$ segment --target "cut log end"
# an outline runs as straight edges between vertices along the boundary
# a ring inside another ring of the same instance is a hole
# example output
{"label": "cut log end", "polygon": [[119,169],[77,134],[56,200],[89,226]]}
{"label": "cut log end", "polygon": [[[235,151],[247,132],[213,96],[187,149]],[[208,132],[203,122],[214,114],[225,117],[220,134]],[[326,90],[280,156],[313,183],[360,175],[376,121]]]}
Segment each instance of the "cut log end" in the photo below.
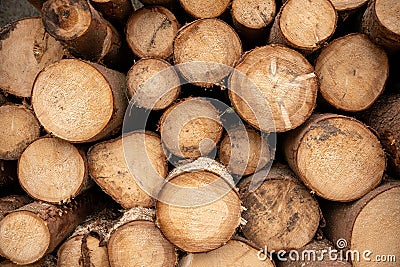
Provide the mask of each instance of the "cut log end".
{"label": "cut log end", "polygon": [[362,6],[368,2],[368,0],[331,0],[332,3],[335,8],[338,12],[342,12],[351,11],[361,7]]}
{"label": "cut log end", "polygon": [[158,110],[166,108],[178,98],[180,91],[180,80],[175,70],[168,62],[158,59],[148,58],[146,59],[142,59],[135,63],[129,71],[127,75],[127,83],[129,96],[133,98],[135,105],[148,109],[154,110]]}
{"label": "cut log end", "polygon": [[60,267],[72,267],[87,266],[106,267],[110,266],[108,258],[107,248],[99,246],[100,241],[96,237],[90,236],[75,236],[65,242],[60,248],[57,253],[58,257],[57,266]]}
{"label": "cut log end", "polygon": [[[125,88],[124,88],[114,80],[124,79],[123,75],[115,71],[111,71],[100,66],[76,59],[64,59],[44,69],[38,76],[34,85],[32,97],[32,104],[39,120],[46,130],[52,133],[56,136],[71,142],[81,142],[94,141],[100,138],[114,130],[109,128],[111,124],[117,128],[116,123],[122,123],[123,115],[111,122],[111,118],[124,111],[125,107],[119,96]],[[116,108],[119,113],[114,112]]]}
{"label": "cut log end", "polygon": [[[163,233],[173,244],[187,252],[206,252],[220,247],[228,241],[234,233],[240,222],[241,202],[236,191],[232,188],[230,184],[217,174],[207,171],[194,171],[192,172],[185,172],[171,178],[166,186],[161,190],[159,199],[165,200],[173,197],[175,201],[181,201],[185,205],[178,205],[161,202],[157,202],[156,207],[156,213],[157,223]],[[194,203],[200,201],[206,201],[206,204],[201,205]]]}
{"label": "cut log end", "polygon": [[284,44],[308,53],[315,51],[327,40],[332,36],[336,29],[337,17],[337,13],[332,4],[329,0],[314,0],[310,1],[306,0],[297,1],[293,0],[288,0],[281,9],[273,26],[269,38],[269,42]]}
{"label": "cut log end", "polygon": [[249,189],[251,177],[247,178],[239,183],[240,192],[243,204],[246,209],[243,213],[243,218],[248,222],[242,227],[242,231],[245,237],[260,247],[267,246],[269,251],[273,250],[277,251],[281,249],[298,249],[310,242],[317,230],[319,225],[320,217],[319,207],[317,202],[312,196],[304,185],[299,182],[296,177],[288,167],[281,165],[274,165],[261,185],[253,191]]}
{"label": "cut log end", "polygon": [[0,107],[0,159],[9,160],[15,160],[19,158],[23,150],[32,142],[40,136],[40,126],[33,112],[22,106],[16,105],[4,105]]}
{"label": "cut log end", "polygon": [[200,98],[189,98],[170,107],[163,115],[160,120],[160,128],[161,136],[164,146],[173,154],[183,158],[188,158],[192,159],[209,154],[216,146],[222,135],[222,126],[217,109],[211,103],[204,99]]}
{"label": "cut log end", "polygon": [[254,130],[247,128],[235,128],[229,131],[222,140],[219,149],[219,159],[227,168],[232,173],[238,175],[249,175],[264,167],[271,159],[271,157],[266,136],[262,136]]}
{"label": "cut log end", "polygon": [[165,59],[171,57],[173,50],[173,42],[179,28],[179,24],[174,15],[166,8],[159,6],[153,7],[145,7],[135,11],[128,21],[126,28],[126,35],[127,41],[134,54],[140,57],[152,57]]}
{"label": "cut log end", "polygon": [[160,138],[155,134],[148,132],[144,133],[140,132],[136,132],[117,139],[97,144],[90,149],[88,153],[88,163],[90,175],[103,190],[126,209],[138,206],[147,207],[153,206],[154,202],[151,196],[156,196],[167,174],[167,165]]}
{"label": "cut log end", "polygon": [[237,240],[230,240],[223,246],[215,250],[205,253],[191,253],[186,255],[180,260],[179,265],[181,267],[193,267],[216,266],[241,266],[264,267],[273,267],[275,266],[272,261],[267,258],[265,261],[261,261],[257,256],[258,254],[258,250],[249,245],[244,242]]}
{"label": "cut log end", "polygon": [[67,202],[85,189],[88,182],[85,159],[77,148],[65,141],[55,138],[42,138],[30,144],[20,157],[18,167],[18,177],[21,185],[28,194],[37,199],[52,203],[60,203]]}
{"label": "cut log end", "polygon": [[378,185],[382,178],[386,165],[384,152],[377,138],[366,126],[352,118],[335,115],[314,115],[309,122],[295,133],[295,138],[292,136],[288,137],[288,144],[285,148],[285,152],[290,165],[297,173],[306,185],[307,185],[320,196],[327,199],[335,201],[351,201],[360,198]]}
{"label": "cut log end", "polygon": [[394,2],[390,0],[376,0],[375,3],[375,10],[377,18],[382,25],[384,27],[393,33],[400,36],[400,20],[398,19],[398,15],[400,12],[400,3],[396,1]]}
{"label": "cut log end", "polygon": [[[203,19],[192,22],[179,30],[174,42],[174,61],[183,76],[190,82],[200,86],[209,87],[218,83],[230,73],[233,67],[240,58],[242,51],[242,47],[241,42],[237,34],[229,25],[222,21],[217,19]],[[197,63],[194,61],[210,63],[209,65]],[[182,63],[182,66],[177,65]]]}
{"label": "cut log end", "polygon": [[312,66],[301,54],[291,49],[281,46],[269,45],[254,49],[243,56],[239,64],[235,67],[236,71],[231,75],[229,82],[229,96],[233,105],[240,116],[255,128],[268,132],[284,132],[295,128],[303,123],[311,114],[315,106],[318,88],[318,82]]}
{"label": "cut log end", "polygon": [[111,266],[155,266],[172,267],[176,265],[177,259],[177,255],[174,246],[166,240],[160,231],[153,222],[145,221],[132,221],[118,228],[113,233],[108,244],[108,252]]}
{"label": "cut log end", "polygon": [[233,0],[232,3],[232,7],[231,12],[234,23],[238,25],[239,30],[246,31],[246,29],[258,30],[267,27],[273,20],[275,16],[276,10],[276,5],[275,0],[267,0],[269,1],[261,0]]}
{"label": "cut log end", "polygon": [[189,0],[180,0],[180,3],[186,12],[195,18],[215,18],[223,14],[224,12],[228,7],[230,3],[230,0],[205,1]]}
{"label": "cut log end", "polygon": [[[368,250],[377,255],[395,255],[397,260],[400,256],[400,246],[397,237],[400,232],[400,228],[398,222],[398,217],[400,213],[400,187],[398,186],[380,194],[370,201],[361,211],[355,220],[352,231],[351,240],[351,245],[350,249],[356,251],[364,251]],[[375,242],[378,240],[385,240],[385,243]],[[353,266],[363,266],[361,263],[357,263]],[[365,266],[374,266],[371,263]],[[396,262],[389,266],[395,266]]]}
{"label": "cut log end", "polygon": [[67,2],[59,1],[46,1],[42,8],[43,22],[47,31],[58,40],[67,41],[81,36],[89,29],[92,18],[90,9],[89,4],[85,1],[71,1]]}
{"label": "cut log end", "polygon": [[323,49],[316,62],[315,69],[319,78],[321,94],[328,102],[336,108],[354,112],[363,110],[369,107],[378,97],[384,89],[389,72],[389,61],[385,52],[370,41],[367,36],[360,34],[350,34],[336,40]]}
{"label": "cut log end", "polygon": [[33,213],[25,211],[16,211],[5,217],[0,223],[0,254],[18,264],[28,264],[36,261],[44,256],[50,244],[50,234],[45,221]]}

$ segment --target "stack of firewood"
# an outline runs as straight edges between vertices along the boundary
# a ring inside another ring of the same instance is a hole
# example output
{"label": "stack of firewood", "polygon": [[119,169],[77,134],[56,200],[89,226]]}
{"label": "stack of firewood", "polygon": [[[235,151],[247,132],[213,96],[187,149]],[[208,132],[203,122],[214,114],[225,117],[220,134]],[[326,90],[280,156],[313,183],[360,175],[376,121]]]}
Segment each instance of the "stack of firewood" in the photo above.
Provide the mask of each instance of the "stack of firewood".
{"label": "stack of firewood", "polygon": [[[217,0],[141,0],[142,4],[128,0],[28,0],[42,13],[40,18],[26,18],[12,22],[0,29],[0,266],[186,266],[398,266],[400,259],[400,63],[400,0]],[[336,258],[325,252],[336,248]],[[314,258],[300,256],[315,251]]]}

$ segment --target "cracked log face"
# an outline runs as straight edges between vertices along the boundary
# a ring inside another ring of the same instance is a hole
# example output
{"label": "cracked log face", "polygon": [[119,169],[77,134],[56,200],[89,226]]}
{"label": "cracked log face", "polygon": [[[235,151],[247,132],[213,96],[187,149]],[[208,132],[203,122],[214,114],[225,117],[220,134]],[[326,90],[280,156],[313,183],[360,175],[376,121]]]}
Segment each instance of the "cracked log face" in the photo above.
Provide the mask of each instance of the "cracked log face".
{"label": "cracked log face", "polygon": [[20,97],[30,97],[33,83],[36,76],[43,68],[63,58],[64,52],[62,45],[47,33],[46,33],[40,18],[27,18],[9,24],[0,29],[0,88],[7,92]]}
{"label": "cracked log face", "polygon": [[284,132],[295,128],[303,123],[311,114],[315,106],[318,88],[318,82],[312,66],[301,54],[291,49],[282,46],[270,45],[257,48],[245,54],[235,69],[229,80],[229,95],[232,103],[239,115],[255,128],[268,132]]}
{"label": "cracked log face", "polygon": [[74,267],[87,266],[106,267],[110,266],[108,258],[107,247],[105,246],[100,247],[99,244],[100,242],[98,238],[91,236],[80,236],[80,235],[71,238],[64,243],[60,248],[57,253],[58,257],[57,266],[60,267]]}
{"label": "cracked log face", "polygon": [[309,191],[297,178],[293,172],[286,166],[278,164],[274,164],[265,178],[264,182],[254,191],[248,189],[251,181],[251,177],[246,178],[239,183],[239,190],[243,205],[246,209],[242,214],[243,218],[248,222],[242,228],[242,232],[247,239],[253,242],[259,247],[267,247],[269,251],[273,250],[277,251],[281,250],[298,249],[310,242],[318,229],[320,218],[320,213],[318,204]]}
{"label": "cracked log face", "polygon": [[386,166],[385,155],[378,138],[362,123],[352,118],[334,114],[315,114],[306,123],[288,135],[285,140],[284,147],[284,152],[287,160],[290,166],[308,187],[318,195],[329,200],[343,202],[347,202],[355,200],[363,196],[377,186],[381,181]]}
{"label": "cracked log face", "polygon": [[336,40],[324,48],[316,61],[315,70],[318,76],[320,84],[320,92],[326,101],[336,108],[354,112],[363,110],[371,106],[383,91],[389,72],[389,61],[385,52],[370,41],[366,35],[360,34],[350,34]]}
{"label": "cracked log face", "polygon": [[173,42],[180,26],[174,15],[166,8],[159,6],[155,6],[153,7],[145,7],[135,11],[128,21],[126,28],[126,36],[128,44],[135,55],[141,58],[146,57],[152,57],[164,59],[171,57],[173,50]]}

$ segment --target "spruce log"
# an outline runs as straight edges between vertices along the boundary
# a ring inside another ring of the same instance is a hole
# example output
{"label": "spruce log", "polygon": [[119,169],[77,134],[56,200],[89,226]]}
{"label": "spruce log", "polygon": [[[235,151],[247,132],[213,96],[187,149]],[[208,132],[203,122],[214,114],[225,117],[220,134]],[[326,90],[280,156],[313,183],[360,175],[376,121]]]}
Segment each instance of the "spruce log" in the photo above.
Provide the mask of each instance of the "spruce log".
{"label": "spruce log", "polygon": [[229,240],[225,245],[215,250],[209,252],[203,253],[190,253],[182,257],[178,265],[180,267],[193,267],[216,266],[221,266],[240,267],[244,266],[259,267],[274,267],[275,265],[271,260],[267,259],[265,261],[261,261],[257,256],[258,254],[258,250],[245,242],[238,240]]}
{"label": "spruce log", "polygon": [[258,38],[262,35],[263,39],[266,34],[266,27],[270,25],[273,21],[276,13],[276,0],[233,0],[232,2],[231,13],[234,25],[238,32],[244,36],[253,39]]}
{"label": "spruce log", "polygon": [[97,237],[91,236],[85,236],[79,235],[71,238],[62,244],[57,253],[58,258],[57,265],[59,267],[75,267],[88,266],[105,267],[109,267],[110,265],[108,258],[107,247],[104,246],[100,247],[100,241]]}
{"label": "spruce log", "polygon": [[9,93],[21,97],[31,97],[32,86],[36,76],[43,68],[61,59],[65,53],[62,45],[46,32],[40,18],[28,18],[16,21],[9,24],[0,29],[0,88]]}
{"label": "spruce log", "polygon": [[390,52],[400,52],[400,22],[399,18],[400,6],[400,1],[384,0],[371,0],[363,16],[362,21],[361,31],[369,36],[372,41],[381,46],[382,46]]}
{"label": "spruce log", "polygon": [[38,261],[34,263],[25,265],[20,265],[16,264],[11,261],[8,260],[0,263],[0,267],[22,267],[20,266],[29,267],[54,267],[57,265],[57,261],[56,257],[50,254],[49,254],[45,256],[45,257]]}
{"label": "spruce log", "polygon": [[194,159],[208,154],[214,150],[222,135],[223,127],[217,109],[208,100],[197,97],[195,98],[188,98],[170,107],[165,111],[160,120],[160,130],[162,142],[169,152],[180,157]]}
{"label": "spruce log", "polygon": [[328,240],[324,239],[320,240],[313,240],[309,243],[296,252],[286,256],[287,261],[277,261],[276,263],[278,267],[299,267],[297,266],[306,267],[352,267],[352,264],[346,261],[338,259],[339,260],[334,260],[335,255],[339,258],[338,254],[334,254],[329,255],[329,251],[333,251],[335,248]]}
{"label": "spruce log", "polygon": [[155,134],[148,132],[135,132],[110,141],[102,142],[91,147],[88,153],[88,162],[90,175],[102,189],[102,190],[108,194],[117,202],[126,209],[132,208],[137,206],[150,207],[155,204],[151,196],[156,196],[159,190],[158,182],[151,179],[155,176],[164,179],[167,175],[167,165],[160,138]]}
{"label": "spruce log", "polygon": [[43,5],[42,12],[42,20],[47,32],[55,38],[65,44],[70,52],[77,57],[81,57],[87,60],[95,62],[103,62],[108,65],[117,66],[126,59],[121,38],[115,28],[96,11],[88,1],[84,0],[71,1],[67,0],[49,0]]}
{"label": "spruce log", "polygon": [[28,204],[33,201],[30,197],[23,195],[11,195],[0,198],[0,221],[9,213],[19,208]]}
{"label": "spruce log", "polygon": [[358,199],[373,189],[381,182],[386,165],[384,152],[378,139],[364,124],[352,118],[334,114],[315,114],[303,125],[288,135],[284,142],[284,152],[287,160],[290,166],[306,185],[318,195],[326,199],[334,201],[346,202]]}
{"label": "spruce log", "polygon": [[261,135],[257,132],[249,127],[235,127],[228,130],[221,142],[219,149],[219,159],[227,168],[233,174],[241,176],[251,174],[261,169],[271,160],[270,149],[269,149],[267,136]]}
{"label": "spruce log", "polygon": [[378,134],[378,136],[385,150],[388,160],[388,171],[392,172],[395,177],[400,175],[400,94],[394,95],[386,95],[381,98],[367,111],[365,120],[366,124],[373,128]]}
{"label": "spruce log", "polygon": [[267,247],[268,251],[274,250],[276,251],[281,250],[298,249],[302,247],[312,240],[319,226],[320,216],[319,205],[303,184],[302,185],[292,171],[286,166],[277,164],[272,166],[269,173],[265,173],[264,180],[254,191],[249,188],[252,178],[251,176],[241,181],[238,185],[241,198],[246,209],[241,216],[248,222],[240,228],[245,237],[261,248]]}
{"label": "spruce log", "polygon": [[0,159],[0,189],[4,189],[3,188],[13,184],[17,181],[17,162],[15,161],[5,161]]}
{"label": "spruce log", "polygon": [[234,107],[240,116],[255,128],[268,132],[284,132],[295,128],[303,123],[311,114],[316,104],[316,100],[318,89],[318,82],[312,65],[299,53],[291,49],[278,45],[266,45],[268,46],[259,47],[245,54],[242,58],[240,62],[236,67],[229,80],[229,96]]}
{"label": "spruce log", "polygon": [[157,110],[164,109],[173,103],[178,98],[181,89],[179,76],[172,65],[166,61],[154,58],[145,58],[147,59],[142,59],[136,62],[128,72],[127,77],[128,95],[134,102],[136,106],[152,110]]}
{"label": "spruce log", "polygon": [[331,0],[332,3],[335,8],[338,12],[341,12],[338,14],[344,14],[347,12],[356,10],[360,8],[369,1],[367,0]]}
{"label": "spruce log", "polygon": [[167,178],[168,181],[160,192],[156,206],[156,212],[157,224],[167,239],[179,248],[187,252],[206,252],[220,247],[226,243],[234,234],[241,221],[241,202],[233,183],[233,179],[222,165],[208,158],[201,158],[196,161],[177,168],[171,172]]}
{"label": "spruce log", "polygon": [[306,54],[308,54],[317,50],[332,36],[335,31],[337,22],[337,13],[332,3],[328,0],[289,0],[284,3],[276,17],[268,38],[268,43],[276,43],[285,45],[299,50]]}
{"label": "spruce log", "polygon": [[366,35],[354,33],[337,39],[322,49],[321,53],[318,57],[315,66],[315,71],[318,76],[320,85],[320,91],[325,100],[336,108],[353,112],[364,110],[373,104],[380,94],[383,92],[387,78],[389,74],[389,61],[384,50],[381,49],[372,43]]}
{"label": "spruce log", "polygon": [[61,139],[48,137],[39,139],[28,146],[22,154],[18,162],[18,179],[23,189],[31,196],[36,199],[55,204],[59,204],[68,202],[72,199],[92,186],[92,182],[88,176],[86,157],[83,152],[79,150],[73,145]]}
{"label": "spruce log", "polygon": [[139,1],[145,5],[159,5],[169,7],[171,7],[177,4],[178,2],[178,0],[141,0]]}
{"label": "spruce log", "polygon": [[226,23],[218,19],[201,19],[193,22],[181,28],[176,37],[174,43],[174,62],[177,67],[183,76],[190,82],[200,86],[210,87],[218,83],[232,71],[232,67],[238,62],[242,53],[242,47],[241,42],[236,32]]}
{"label": "spruce log", "polygon": [[93,191],[85,194],[64,206],[57,206],[41,202],[34,202],[20,208],[8,214],[0,223],[0,255],[5,257],[18,264],[27,264],[35,262],[42,258],[46,254],[52,252],[84,219],[87,216],[96,209],[103,207],[103,202],[98,196],[98,191]]}
{"label": "spruce log", "polygon": [[159,6],[154,6],[150,7],[144,7],[134,12],[127,22],[126,29],[126,36],[128,44],[135,55],[142,58],[145,57],[152,57],[164,59],[170,58],[173,51],[173,42],[180,26],[173,13],[170,12],[167,8]]}
{"label": "spruce log", "polygon": [[46,130],[58,137],[76,143],[96,141],[118,132],[122,124],[127,104],[125,75],[97,64],[83,61],[76,59],[64,59],[45,68],[38,76],[34,84],[32,95],[32,104],[37,117]]}
{"label": "spruce log", "polygon": [[21,105],[15,105],[11,104],[0,106],[0,159],[9,160],[15,160],[19,158],[23,150],[32,142],[40,136],[40,125],[33,112]]}
{"label": "spruce log", "polygon": [[186,12],[193,17],[198,19],[207,18],[214,18],[218,17],[223,14],[228,7],[229,7],[230,1],[231,0],[220,0],[208,1],[186,0],[179,0],[181,5]]}
{"label": "spruce log", "polygon": [[[362,266],[379,266],[382,264],[375,261],[375,255],[394,255],[398,260],[400,256],[400,244],[398,239],[400,231],[400,227],[398,220],[400,213],[400,182],[389,180],[366,195],[357,201],[350,203],[323,202],[321,206],[326,223],[326,227],[324,231],[327,237],[335,243],[341,246],[337,247],[344,250],[348,249],[360,252],[359,260],[353,260],[353,266],[357,267]],[[381,266],[399,266],[392,258],[392,262],[388,261]],[[363,252],[368,250],[373,253],[365,255],[372,260],[367,262],[363,257]]]}
{"label": "spruce log", "polygon": [[133,12],[133,6],[131,0],[90,0],[90,1],[95,8],[101,12],[106,19],[118,25],[123,26],[125,25],[129,17]]}
{"label": "spruce log", "polygon": [[160,230],[154,223],[154,210],[139,208],[135,208],[124,213],[124,215],[115,225],[108,243],[108,252],[111,266],[115,267],[136,266],[172,267],[176,265],[177,259],[177,255],[175,247],[163,236]]}

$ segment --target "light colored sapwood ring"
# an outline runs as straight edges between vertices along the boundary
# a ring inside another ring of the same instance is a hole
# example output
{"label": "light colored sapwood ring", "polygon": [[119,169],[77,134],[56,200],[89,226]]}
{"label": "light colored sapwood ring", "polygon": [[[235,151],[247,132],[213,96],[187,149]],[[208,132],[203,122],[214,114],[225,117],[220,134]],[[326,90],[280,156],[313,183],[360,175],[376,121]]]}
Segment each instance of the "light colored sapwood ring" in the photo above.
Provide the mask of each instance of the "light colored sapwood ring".
{"label": "light colored sapwood ring", "polygon": [[398,1],[386,0],[375,0],[374,3],[376,16],[380,24],[388,30],[393,33],[397,35],[400,35],[400,21],[399,17],[400,9],[400,2]]}
{"label": "light colored sapwood ring", "polygon": [[330,0],[337,11],[346,11],[353,10],[359,8],[363,5],[369,1],[367,0]]}
{"label": "light colored sapwood ring", "polygon": [[224,12],[228,7],[230,3],[230,0],[218,0],[208,1],[188,0],[179,0],[181,5],[183,8],[187,13],[195,18],[213,18],[218,17],[224,13]]}

